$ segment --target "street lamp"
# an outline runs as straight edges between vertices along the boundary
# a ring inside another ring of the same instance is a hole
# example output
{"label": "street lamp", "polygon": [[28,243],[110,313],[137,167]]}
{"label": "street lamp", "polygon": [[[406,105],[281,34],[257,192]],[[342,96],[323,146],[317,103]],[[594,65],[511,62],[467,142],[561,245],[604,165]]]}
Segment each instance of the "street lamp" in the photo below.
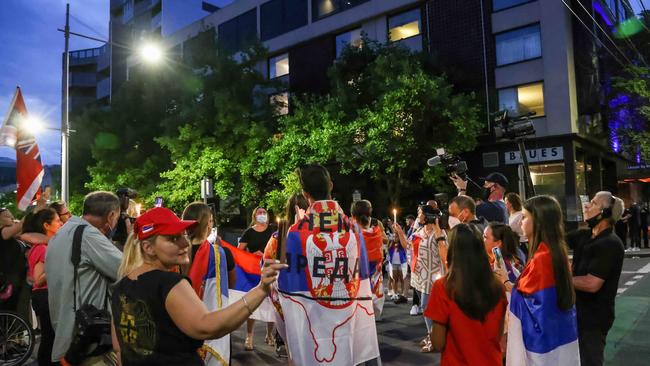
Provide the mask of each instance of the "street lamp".
{"label": "street lamp", "polygon": [[163,51],[159,45],[151,42],[148,42],[143,45],[140,50],[140,55],[143,61],[150,64],[155,64],[160,63],[163,57]]}

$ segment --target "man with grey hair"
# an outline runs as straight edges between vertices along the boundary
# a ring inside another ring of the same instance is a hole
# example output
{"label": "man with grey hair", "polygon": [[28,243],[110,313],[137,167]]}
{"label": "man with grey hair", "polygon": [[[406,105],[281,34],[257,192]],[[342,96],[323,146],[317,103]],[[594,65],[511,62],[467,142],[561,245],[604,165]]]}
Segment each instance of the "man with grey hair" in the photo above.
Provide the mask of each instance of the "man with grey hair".
{"label": "man with grey hair", "polygon": [[[72,216],[49,241],[45,264],[49,294],[48,299],[51,319],[55,334],[51,360],[56,363],[63,358],[72,343],[75,321],[75,312],[73,308],[73,298],[76,291],[76,306],[78,310],[84,304],[92,304],[98,309],[110,310],[108,296],[109,286],[116,281],[122,254],[114,245],[111,240],[120,212],[120,204],[117,196],[110,192],[97,191],[87,195],[84,200],[82,217]],[[81,256],[78,269],[77,288],[74,290],[74,267],[71,261],[73,237],[77,227],[85,225],[82,233],[81,246]],[[104,365],[110,364],[111,355],[102,355],[83,364]]]}
{"label": "man with grey hair", "polygon": [[567,243],[574,251],[572,266],[573,274],[573,282],[576,294],[576,307],[578,323],[578,333],[581,362],[582,366],[603,365],[604,350],[607,334],[613,323],[615,314],[615,300],[624,257],[624,246],[620,239],[613,231],[614,225],[621,217],[623,210],[623,201],[607,191],[602,191],[595,194],[594,198],[584,206],[584,216],[589,228],[575,231],[567,235]]}

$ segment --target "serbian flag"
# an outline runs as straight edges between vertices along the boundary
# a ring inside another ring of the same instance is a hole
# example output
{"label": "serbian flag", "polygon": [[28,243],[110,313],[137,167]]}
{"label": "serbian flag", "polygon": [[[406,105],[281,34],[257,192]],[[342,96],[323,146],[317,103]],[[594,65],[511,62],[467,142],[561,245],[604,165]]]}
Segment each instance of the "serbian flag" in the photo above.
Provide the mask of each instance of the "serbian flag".
{"label": "serbian flag", "polygon": [[30,205],[32,201],[40,196],[41,188],[44,172],[41,162],[40,153],[38,146],[34,137],[31,132],[24,128],[24,122],[28,117],[26,108],[20,88],[17,87],[8,112],[0,131],[0,145],[5,145],[16,149],[17,200],[17,206],[19,210],[23,211]]}
{"label": "serbian flag", "polygon": [[578,342],[577,322],[575,306],[568,310],[561,310],[557,304],[557,295],[550,251],[546,245],[542,243],[522,273],[512,291],[509,314],[507,350],[507,366],[535,366],[540,365],[569,366],[580,365]]}
{"label": "serbian flag", "polygon": [[379,358],[379,352],[373,305],[368,256],[363,236],[353,227],[336,201],[316,201],[309,209],[305,217],[290,228],[286,240],[286,258],[289,268],[281,271],[278,280],[279,298],[286,326],[286,342],[291,358],[296,365],[355,365]]}
{"label": "serbian flag", "polygon": [[[226,307],[229,303],[228,280],[228,275],[225,252],[221,247],[215,244],[211,244],[206,240],[199,248],[194,258],[190,269],[189,276],[192,281],[192,285],[197,294],[205,304],[209,311],[215,311]],[[225,366],[229,364],[230,356],[230,335],[226,335],[218,339],[206,340],[200,350],[200,354],[207,366]]]}
{"label": "serbian flag", "polygon": [[[234,288],[231,288],[229,292],[229,298],[232,303],[236,302],[248,292],[259,284],[261,276],[261,267],[263,263],[261,255],[257,255],[237,248],[230,244],[222,240],[222,245],[231,251],[235,263],[236,281]],[[249,318],[266,322],[274,322],[275,316],[275,311],[269,299],[267,297]]]}

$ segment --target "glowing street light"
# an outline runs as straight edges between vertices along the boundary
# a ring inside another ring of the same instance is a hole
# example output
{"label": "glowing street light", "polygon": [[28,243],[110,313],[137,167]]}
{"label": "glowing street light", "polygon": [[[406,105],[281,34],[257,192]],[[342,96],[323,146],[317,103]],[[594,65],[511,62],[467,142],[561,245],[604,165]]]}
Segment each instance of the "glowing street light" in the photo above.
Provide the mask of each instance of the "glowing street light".
{"label": "glowing street light", "polygon": [[162,60],[163,56],[163,52],[160,46],[156,44],[152,43],[145,43],[140,50],[140,55],[143,60],[147,63],[152,64],[157,64]]}

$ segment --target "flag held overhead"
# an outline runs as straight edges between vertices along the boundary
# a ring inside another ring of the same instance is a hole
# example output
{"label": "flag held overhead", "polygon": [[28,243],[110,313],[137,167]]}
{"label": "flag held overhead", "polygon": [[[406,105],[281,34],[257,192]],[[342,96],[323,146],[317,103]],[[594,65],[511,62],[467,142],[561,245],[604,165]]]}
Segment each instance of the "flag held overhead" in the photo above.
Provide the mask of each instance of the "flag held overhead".
{"label": "flag held overhead", "polygon": [[17,202],[18,209],[24,211],[36,197],[40,196],[41,188],[44,172],[40,156],[40,151],[34,137],[30,131],[24,127],[22,122],[26,120],[28,115],[21,91],[18,86],[6,117],[0,130],[0,145],[5,145],[16,149]]}

